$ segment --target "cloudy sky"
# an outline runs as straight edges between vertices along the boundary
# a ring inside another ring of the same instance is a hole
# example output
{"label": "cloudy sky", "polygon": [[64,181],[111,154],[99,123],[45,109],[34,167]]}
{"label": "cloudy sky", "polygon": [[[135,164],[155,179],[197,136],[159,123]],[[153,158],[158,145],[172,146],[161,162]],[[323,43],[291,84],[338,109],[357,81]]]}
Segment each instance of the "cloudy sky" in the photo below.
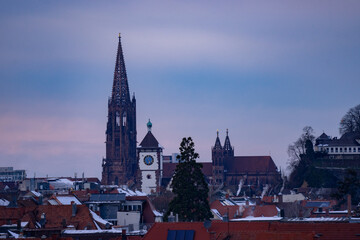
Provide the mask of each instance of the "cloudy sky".
{"label": "cloudy sky", "polygon": [[0,1],[0,166],[12,166],[17,169],[26,169],[29,176],[71,176],[85,172],[85,176],[101,177],[101,160],[105,153],[105,133],[107,110],[107,100],[111,92],[118,36],[121,31],[130,90],[136,94],[138,141],[142,140],[146,132],[146,123],[149,117],[153,124],[153,133],[164,147],[164,154],[176,153],[182,137],[192,136],[201,161],[211,161],[211,149],[218,129],[223,144],[227,127],[236,155],[271,155],[278,166],[285,169],[287,159],[287,146],[300,136],[303,126],[311,125],[319,136],[323,131],[332,136],[338,136],[339,121],[348,109],[360,103],[360,1],[186,1]]}

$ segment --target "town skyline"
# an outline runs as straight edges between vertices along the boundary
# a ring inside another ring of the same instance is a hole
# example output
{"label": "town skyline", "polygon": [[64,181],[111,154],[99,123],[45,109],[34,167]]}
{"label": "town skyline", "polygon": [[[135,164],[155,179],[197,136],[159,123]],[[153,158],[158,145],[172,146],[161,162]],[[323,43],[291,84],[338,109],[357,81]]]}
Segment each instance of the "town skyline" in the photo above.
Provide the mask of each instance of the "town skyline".
{"label": "town skyline", "polygon": [[104,4],[79,2],[70,6],[58,3],[34,4],[23,1],[22,7],[15,3],[1,2],[0,28],[3,36],[0,40],[0,133],[0,165],[27,170],[29,176],[68,176],[74,174],[101,177],[101,160],[105,153],[105,135],[108,97],[111,93],[118,35],[121,32],[130,91],[135,93],[137,101],[137,141],[140,142],[147,132],[146,125],[149,118],[153,125],[153,133],[163,147],[165,156],[177,152],[181,139],[190,136],[194,139],[196,151],[200,154],[200,161],[211,161],[211,147],[215,144],[216,130],[220,130],[220,141],[224,143],[227,128],[236,155],[271,155],[278,167],[286,168],[287,146],[299,137],[304,126],[312,126],[318,137],[323,131],[332,136],[339,136],[338,129],[340,120],[350,108],[359,104],[360,20],[358,14],[360,2],[305,2],[293,4],[287,2],[254,4],[249,2],[238,3],[230,1],[223,4],[187,3],[167,3],[159,1],[154,4],[119,3],[115,2]]}

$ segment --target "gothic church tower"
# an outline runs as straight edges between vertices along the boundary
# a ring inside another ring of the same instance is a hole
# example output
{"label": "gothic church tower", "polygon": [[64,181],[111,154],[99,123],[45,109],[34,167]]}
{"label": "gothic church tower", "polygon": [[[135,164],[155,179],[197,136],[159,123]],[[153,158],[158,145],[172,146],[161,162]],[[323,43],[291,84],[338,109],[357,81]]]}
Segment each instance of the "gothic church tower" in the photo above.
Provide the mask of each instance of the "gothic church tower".
{"label": "gothic church tower", "polygon": [[136,146],[136,104],[135,95],[130,101],[130,95],[123,53],[122,48],[120,35],[119,33],[119,38],[114,75],[112,91],[112,94],[108,101],[108,117],[106,133],[106,158],[103,159],[102,164],[102,184],[107,185],[115,184],[116,185],[133,185],[136,181],[137,169]]}

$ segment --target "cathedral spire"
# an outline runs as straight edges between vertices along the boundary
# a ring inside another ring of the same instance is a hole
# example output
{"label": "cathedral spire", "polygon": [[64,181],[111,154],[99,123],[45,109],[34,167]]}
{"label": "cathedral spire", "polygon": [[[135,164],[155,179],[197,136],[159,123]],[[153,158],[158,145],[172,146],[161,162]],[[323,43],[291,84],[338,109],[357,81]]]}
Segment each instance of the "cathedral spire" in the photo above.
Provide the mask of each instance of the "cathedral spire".
{"label": "cathedral spire", "polygon": [[225,150],[227,151],[232,150],[232,149],[230,141],[228,134],[228,128],[226,131],[226,136],[224,144],[224,150]]}
{"label": "cathedral spire", "polygon": [[219,132],[217,129],[217,137],[215,143],[214,149],[222,149],[221,143],[219,137]]}
{"label": "cathedral spire", "polygon": [[121,39],[120,33],[119,32],[119,37],[117,53],[115,68],[112,92],[112,101],[116,103],[116,105],[125,105],[125,104],[130,102],[130,97],[128,83],[123,52],[122,50]]}

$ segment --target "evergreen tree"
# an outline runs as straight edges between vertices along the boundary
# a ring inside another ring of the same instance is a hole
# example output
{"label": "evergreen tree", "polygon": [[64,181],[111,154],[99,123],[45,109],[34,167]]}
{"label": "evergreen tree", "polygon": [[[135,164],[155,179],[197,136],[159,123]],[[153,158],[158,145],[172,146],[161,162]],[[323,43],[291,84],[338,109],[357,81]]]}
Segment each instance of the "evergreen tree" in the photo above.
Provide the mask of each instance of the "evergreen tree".
{"label": "evergreen tree", "polygon": [[178,156],[179,163],[176,168],[171,185],[172,190],[175,195],[172,201],[170,202],[166,217],[172,212],[178,214],[180,221],[201,221],[206,220],[212,217],[208,200],[208,194],[209,190],[204,175],[201,170],[202,164],[196,162],[196,160],[199,156],[199,154],[195,152],[194,143],[190,137],[186,138],[183,138],[180,147],[180,156]]}
{"label": "evergreen tree", "polygon": [[346,198],[347,194],[350,194],[352,198],[352,204],[355,205],[359,203],[360,199],[360,178],[358,178],[357,173],[354,169],[347,169],[343,180],[338,182],[338,186],[337,191],[334,195],[339,201],[339,204],[342,204],[346,202]]}

